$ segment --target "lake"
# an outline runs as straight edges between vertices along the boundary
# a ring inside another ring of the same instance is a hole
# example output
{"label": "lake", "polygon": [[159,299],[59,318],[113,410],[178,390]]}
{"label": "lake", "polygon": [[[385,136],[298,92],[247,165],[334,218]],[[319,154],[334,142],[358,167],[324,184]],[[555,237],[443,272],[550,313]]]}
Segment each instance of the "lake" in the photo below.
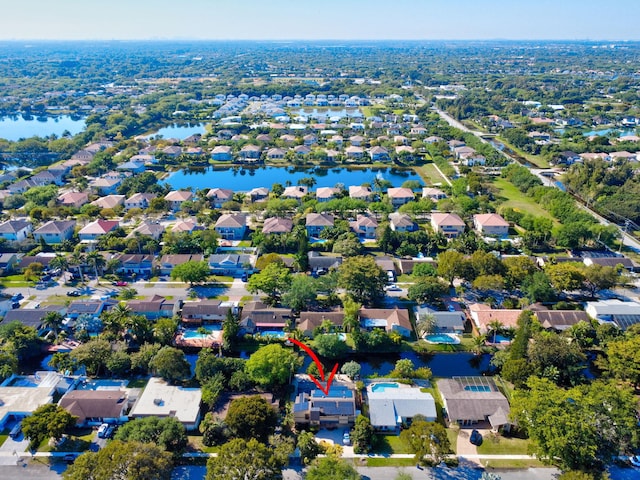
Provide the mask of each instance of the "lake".
{"label": "lake", "polygon": [[181,140],[195,134],[204,134],[206,131],[204,124],[199,123],[197,124],[174,124],[160,129],[156,132],[149,135],[146,137],[161,136],[164,138],[173,138]]}
{"label": "lake", "polygon": [[34,136],[47,137],[54,134],[60,137],[67,130],[71,135],[75,135],[83,131],[86,125],[84,119],[67,115],[51,117],[37,117],[33,116],[27,117],[18,115],[0,118],[0,138],[12,141],[16,141],[22,138],[29,138]]}
{"label": "lake", "polygon": [[264,166],[255,168],[246,168],[238,167],[219,169],[212,167],[200,169],[183,170],[173,173],[166,179],[166,183],[176,190],[182,189],[227,188],[237,191],[248,191],[257,187],[265,187],[269,188],[275,183],[285,184],[288,180],[294,186],[301,179],[307,177],[313,177],[317,180],[314,188],[323,187],[332,187],[339,183],[343,184],[347,187],[351,185],[360,185],[367,182],[372,183],[378,176],[390,181],[394,187],[398,187],[407,180],[416,180],[423,184],[422,179],[412,169],[378,168],[350,169],[346,168],[301,168]]}

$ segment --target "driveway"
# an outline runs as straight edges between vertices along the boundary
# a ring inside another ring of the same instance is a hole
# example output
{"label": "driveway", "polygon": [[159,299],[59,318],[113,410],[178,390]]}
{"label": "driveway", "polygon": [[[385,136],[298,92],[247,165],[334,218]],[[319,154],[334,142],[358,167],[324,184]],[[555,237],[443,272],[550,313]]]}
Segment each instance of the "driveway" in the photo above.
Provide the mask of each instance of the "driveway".
{"label": "driveway", "polygon": [[353,450],[353,446],[346,446],[342,444],[343,435],[345,431],[350,431],[350,428],[345,426],[346,427],[340,427],[333,430],[321,429],[315,436],[316,441],[319,443],[323,441],[327,442],[331,444],[335,444],[339,445],[343,447],[343,455],[346,457],[352,457],[354,454]]}

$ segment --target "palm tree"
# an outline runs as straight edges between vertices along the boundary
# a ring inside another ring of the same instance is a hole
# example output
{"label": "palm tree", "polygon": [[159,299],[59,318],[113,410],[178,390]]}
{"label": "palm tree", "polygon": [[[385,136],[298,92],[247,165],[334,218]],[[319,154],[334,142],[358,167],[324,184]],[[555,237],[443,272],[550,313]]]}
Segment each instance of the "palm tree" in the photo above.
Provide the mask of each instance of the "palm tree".
{"label": "palm tree", "polygon": [[62,277],[66,279],[65,275],[69,269],[69,264],[68,260],[64,255],[56,254],[49,264],[50,268],[55,269],[60,269]]}
{"label": "palm tree", "polygon": [[497,334],[499,334],[501,330],[502,331],[503,326],[501,322],[497,320],[494,320],[488,324],[488,330],[492,332],[493,334],[493,342],[495,345]]}
{"label": "palm tree", "polygon": [[72,253],[71,258],[71,265],[76,266],[82,283],[84,283],[84,278],[82,270],[82,266],[85,262],[85,257],[82,251],[77,250]]}
{"label": "palm tree", "polygon": [[484,335],[480,335],[476,337],[473,337],[472,342],[472,349],[475,354],[478,355],[483,352],[482,351],[485,344],[486,338]]}
{"label": "palm tree", "polygon": [[98,283],[99,285],[99,270],[101,273],[103,268],[106,264],[106,261],[102,254],[96,251],[93,251],[86,255],[86,261],[89,265],[93,267]]}
{"label": "palm tree", "polygon": [[42,327],[51,329],[54,333],[56,341],[58,337],[58,332],[62,324],[64,317],[59,313],[54,311],[50,311],[44,316],[42,320]]}

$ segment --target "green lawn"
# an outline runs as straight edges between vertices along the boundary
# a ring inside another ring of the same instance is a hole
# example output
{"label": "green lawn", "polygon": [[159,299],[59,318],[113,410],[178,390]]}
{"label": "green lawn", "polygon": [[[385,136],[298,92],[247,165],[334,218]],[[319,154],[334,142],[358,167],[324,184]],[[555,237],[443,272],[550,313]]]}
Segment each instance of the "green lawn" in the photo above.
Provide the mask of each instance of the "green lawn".
{"label": "green lawn", "polygon": [[547,160],[540,156],[533,155],[525,152],[511,144],[502,137],[498,136],[497,139],[506,146],[510,149],[517,155],[539,168],[549,168],[550,166]]}
{"label": "green lawn", "polygon": [[445,178],[441,175],[436,167],[433,163],[428,163],[419,167],[415,167],[416,172],[420,175],[427,184],[441,184],[446,185],[447,183]]}
{"label": "green lawn", "polygon": [[221,447],[217,446],[207,447],[202,442],[202,435],[188,435],[188,441],[189,447],[195,451],[199,452],[212,453],[217,453]]}
{"label": "green lawn", "polygon": [[536,468],[547,467],[549,466],[535,459],[509,460],[495,459],[493,460],[481,460],[481,462],[485,468],[496,469],[519,469]]}
{"label": "green lawn", "polygon": [[8,437],[8,431],[3,431],[0,435],[0,446],[2,446]]}
{"label": "green lawn", "polygon": [[537,216],[542,216],[554,220],[552,216],[531,198],[521,192],[512,184],[504,178],[496,177],[494,180],[493,185],[498,191],[498,196],[505,200],[505,201],[499,205],[506,208],[510,207],[517,211],[524,213],[530,213]]}
{"label": "green lawn", "polygon": [[34,284],[25,280],[22,274],[16,275],[11,275],[0,277],[0,286],[7,288],[20,288],[33,287]]}
{"label": "green lawn", "polygon": [[69,435],[67,436],[65,441],[56,447],[52,447],[49,443],[49,439],[45,439],[41,444],[37,450],[41,452],[82,452],[88,449],[96,433],[92,428],[85,428],[79,429],[73,429]]}
{"label": "green lawn", "polygon": [[375,453],[380,454],[400,454],[411,453],[407,447],[401,440],[399,435],[382,435],[378,434],[374,441],[375,449]]}
{"label": "green lawn", "polygon": [[482,445],[477,447],[478,454],[485,455],[528,455],[529,453],[528,449],[530,442],[528,439],[515,438],[513,437],[509,438],[494,434],[489,434],[484,437]]}
{"label": "green lawn", "polygon": [[149,380],[148,378],[142,378],[140,379],[134,379],[129,381],[127,385],[127,388],[145,388]]}

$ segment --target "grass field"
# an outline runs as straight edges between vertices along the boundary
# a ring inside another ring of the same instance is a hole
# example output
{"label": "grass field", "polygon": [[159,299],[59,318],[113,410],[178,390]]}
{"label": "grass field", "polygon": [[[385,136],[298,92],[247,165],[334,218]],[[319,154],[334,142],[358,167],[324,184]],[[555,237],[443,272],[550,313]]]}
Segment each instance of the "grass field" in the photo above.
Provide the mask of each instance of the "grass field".
{"label": "grass field", "polygon": [[20,288],[33,287],[34,284],[31,282],[25,281],[23,275],[19,274],[17,275],[11,275],[0,277],[0,286],[7,288]]}
{"label": "grass field", "polygon": [[400,436],[396,435],[376,435],[376,438],[374,444],[376,446],[375,453],[380,454],[400,454],[411,453],[405,444],[401,441]]}
{"label": "grass field", "polygon": [[498,137],[497,139],[516,154],[535,166],[539,168],[549,168],[550,166],[547,160],[546,160],[540,156],[529,154],[512,145],[502,137]]}
{"label": "grass field", "polygon": [[536,459],[508,460],[496,459],[494,460],[482,461],[482,463],[485,467],[489,469],[521,469],[534,468],[549,467]]}
{"label": "grass field", "polygon": [[551,215],[532,199],[528,197],[517,189],[515,186],[503,178],[498,177],[493,180],[493,185],[498,191],[497,195],[505,200],[499,207],[511,208],[523,213],[529,213],[536,216],[542,216],[551,219],[555,221]]}
{"label": "grass field", "polygon": [[415,167],[415,171],[422,177],[426,184],[438,184],[447,185],[446,179],[440,174],[435,165],[431,163],[426,164],[418,167]]}
{"label": "grass field", "polygon": [[530,442],[528,439],[514,438],[509,438],[498,435],[489,434],[491,435],[485,435],[482,445],[477,447],[478,454],[485,455],[528,455],[529,453],[528,449]]}

